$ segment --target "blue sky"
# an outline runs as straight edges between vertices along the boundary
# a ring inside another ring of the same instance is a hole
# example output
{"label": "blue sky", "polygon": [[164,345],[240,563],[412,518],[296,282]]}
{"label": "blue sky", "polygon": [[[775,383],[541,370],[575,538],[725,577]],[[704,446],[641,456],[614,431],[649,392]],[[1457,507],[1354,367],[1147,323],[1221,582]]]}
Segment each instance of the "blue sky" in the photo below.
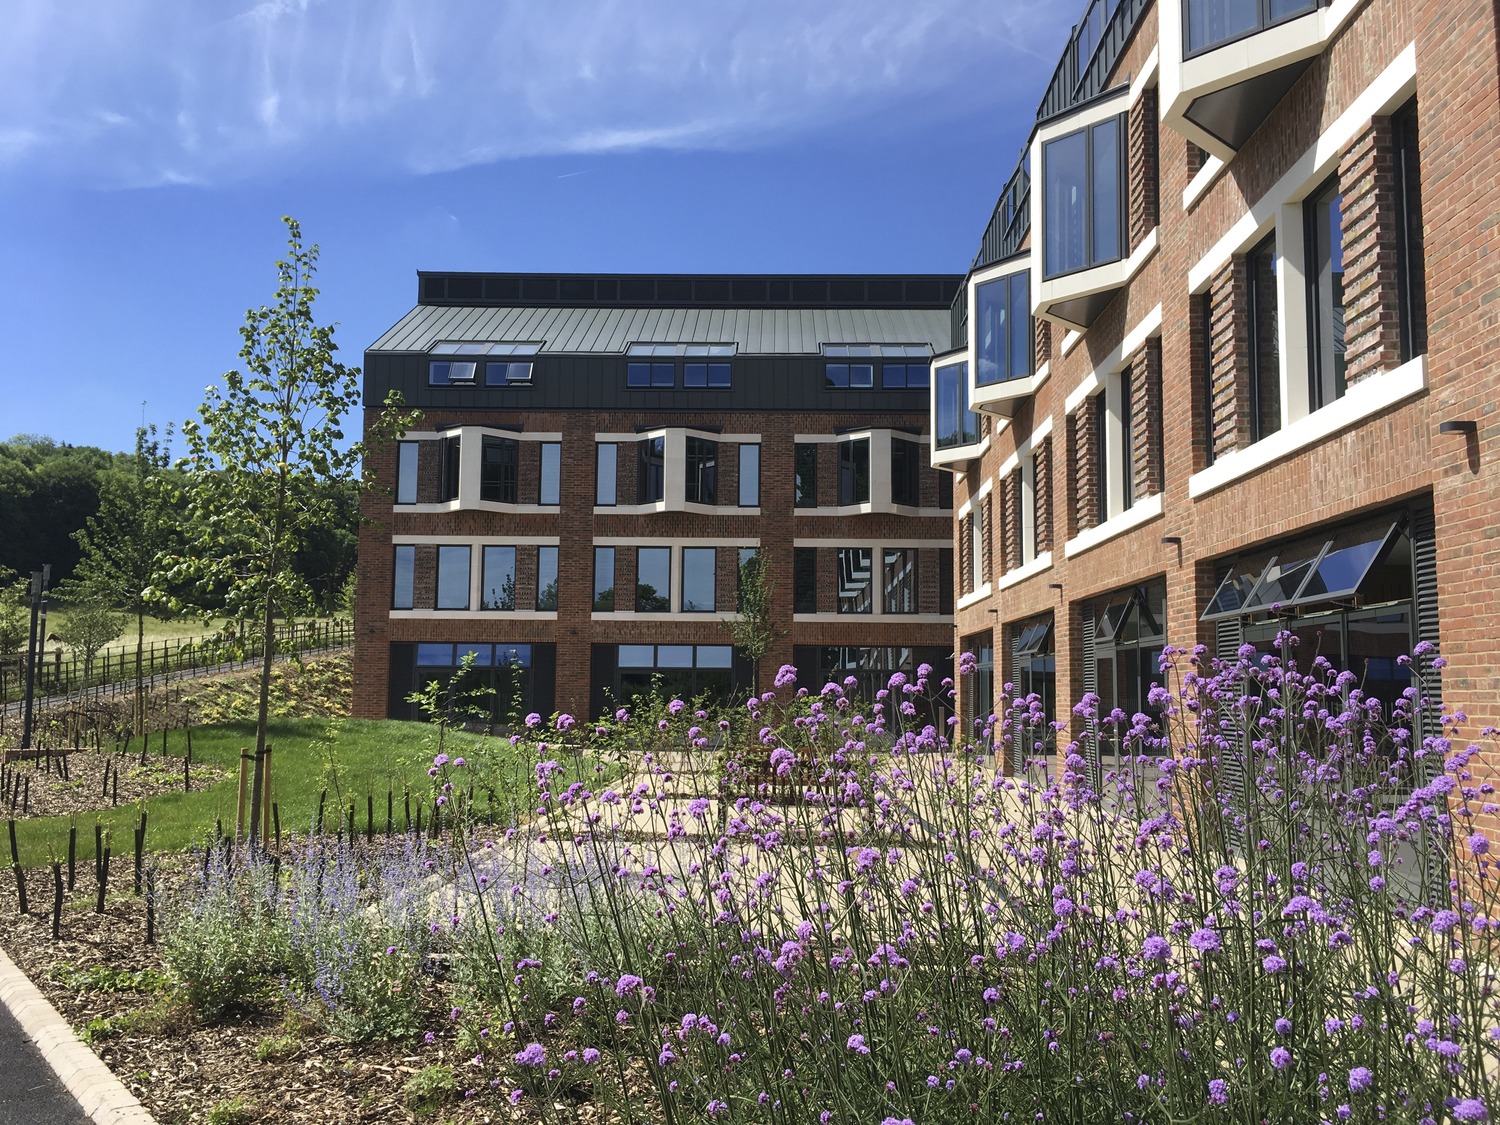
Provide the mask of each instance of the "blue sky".
{"label": "blue sky", "polygon": [[0,437],[37,432],[70,442],[128,450],[141,418],[173,425],[194,413],[204,388],[235,363],[245,308],[270,300],[284,237],[279,216],[292,213],[321,249],[319,320],[332,320],[347,364],[415,302],[417,269],[636,272],[961,272],[973,254],[1077,11],[1015,0],[523,0],[192,0],[10,0],[0,50],[0,339]]}

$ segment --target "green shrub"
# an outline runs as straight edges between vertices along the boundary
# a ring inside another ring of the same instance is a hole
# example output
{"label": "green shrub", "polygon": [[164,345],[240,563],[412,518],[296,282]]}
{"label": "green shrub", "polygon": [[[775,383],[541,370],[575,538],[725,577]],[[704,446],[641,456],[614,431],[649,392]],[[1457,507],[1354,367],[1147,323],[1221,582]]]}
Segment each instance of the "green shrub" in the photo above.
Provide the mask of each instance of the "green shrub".
{"label": "green shrub", "polygon": [[418,1118],[429,1116],[436,1113],[445,1104],[455,1098],[459,1091],[458,1079],[451,1067],[443,1064],[435,1064],[424,1067],[412,1076],[403,1086],[403,1101],[409,1111]]}

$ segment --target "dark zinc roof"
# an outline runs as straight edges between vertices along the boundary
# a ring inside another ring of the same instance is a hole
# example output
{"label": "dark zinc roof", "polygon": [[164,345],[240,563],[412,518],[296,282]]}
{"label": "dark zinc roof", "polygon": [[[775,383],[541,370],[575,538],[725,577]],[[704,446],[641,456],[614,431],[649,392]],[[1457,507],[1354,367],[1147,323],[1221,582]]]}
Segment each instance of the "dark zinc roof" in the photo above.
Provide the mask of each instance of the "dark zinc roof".
{"label": "dark zinc roof", "polygon": [[370,352],[426,353],[438,342],[507,341],[542,343],[541,353],[623,354],[631,343],[735,343],[740,355],[816,354],[824,343],[928,344],[937,352],[948,347],[950,290],[932,307],[878,308],[729,308],[556,306],[486,307],[422,304],[413,309],[369,347]]}

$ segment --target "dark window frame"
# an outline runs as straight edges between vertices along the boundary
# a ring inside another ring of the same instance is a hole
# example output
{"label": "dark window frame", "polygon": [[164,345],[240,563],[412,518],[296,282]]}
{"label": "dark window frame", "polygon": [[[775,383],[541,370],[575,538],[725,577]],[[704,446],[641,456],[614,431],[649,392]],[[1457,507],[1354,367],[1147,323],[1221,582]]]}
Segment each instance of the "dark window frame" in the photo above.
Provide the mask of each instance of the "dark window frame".
{"label": "dark window frame", "polygon": [[443,502],[456,501],[459,497],[460,489],[462,454],[462,437],[458,434],[452,434],[441,439],[440,464],[441,468],[439,500]]}
{"label": "dark window frame", "polygon": [[[537,564],[537,586],[535,602],[535,609],[539,612],[556,612],[558,608],[558,587],[560,579],[559,564],[560,549],[555,545],[542,545],[538,547]],[[546,561],[550,558],[550,564]]]}
{"label": "dark window frame", "polygon": [[[825,362],[825,390],[869,390],[874,388],[874,362],[853,362],[849,360],[842,360],[835,362]],[[862,382],[854,382],[856,369],[861,371],[867,380]]]}
{"label": "dark window frame", "polygon": [[[672,613],[672,548],[659,546],[637,546],[636,551],[636,585],[634,603],[634,612]],[[652,553],[652,566],[656,568],[656,557],[664,552],[666,559],[666,574],[665,591],[655,585],[641,582],[646,569],[643,558],[648,552]],[[651,592],[645,593],[648,588]]]}
{"label": "dark window frame", "polygon": [[818,507],[818,461],[819,443],[809,442],[797,442],[794,446],[794,507],[804,509]]}
{"label": "dark window frame", "polygon": [[1420,166],[1420,131],[1416,99],[1412,98],[1391,115],[1393,169],[1397,199],[1398,231],[1397,243],[1399,359],[1404,363],[1426,352],[1428,347],[1424,247]]}
{"label": "dark window frame", "polygon": [[544,507],[560,507],[562,463],[560,442],[541,442],[539,452],[538,495],[538,505]]}
{"label": "dark window frame", "polygon": [[688,433],[684,440],[684,502],[712,506],[717,506],[717,468],[719,456],[719,441]]}
{"label": "dark window frame", "polygon": [[683,364],[683,387],[689,389],[732,390],[732,368],[730,363],[725,361],[694,361]]}
{"label": "dark window frame", "polygon": [[[680,611],[684,613],[716,613],[718,604],[717,560],[717,547],[707,547],[683,546],[681,550],[681,602]],[[694,605],[690,609],[689,602],[690,578],[689,569],[690,555],[701,565],[703,554],[708,555],[707,570],[709,597],[707,606]]]}
{"label": "dark window frame", "polygon": [[[1345,358],[1346,334],[1346,310],[1343,302],[1342,191],[1336,174],[1321,184],[1303,203],[1302,210],[1305,241],[1305,275],[1308,329],[1308,379],[1309,411],[1315,411],[1343,397],[1347,390]],[[1340,220],[1336,224],[1323,222],[1331,215]]]}
{"label": "dark window frame", "polygon": [[[1274,230],[1245,255],[1249,365],[1248,377],[1249,439],[1252,444],[1281,429],[1281,357],[1279,344],[1280,314],[1277,281],[1281,267],[1276,242],[1276,234]],[[1267,256],[1269,261],[1269,313],[1271,323],[1269,355],[1262,347],[1262,321],[1268,314],[1260,280],[1259,261]],[[1274,402],[1267,398],[1266,390],[1275,389]],[[1273,369],[1269,372],[1261,370],[1269,363]]]}
{"label": "dark window frame", "polygon": [[[665,500],[666,435],[650,435],[637,440],[637,502],[641,504],[661,503]],[[659,448],[659,457],[655,452]]]}
{"label": "dark window frame", "polygon": [[486,361],[484,383],[488,387],[529,387],[533,385],[533,363],[529,361]]}
{"label": "dark window frame", "polygon": [[[976,388],[995,386],[1019,379],[1030,378],[1035,372],[1035,349],[1034,320],[1029,310],[1030,270],[1026,269],[975,283],[975,350],[974,355]],[[997,306],[1003,310],[1003,319],[997,334],[996,352],[1003,360],[996,365],[997,375],[993,378],[984,378],[981,362],[981,336],[984,329],[981,294],[992,287],[1002,287],[1004,296]],[[1012,329],[1016,310],[1016,290],[1018,281],[1025,294],[1026,323],[1022,371],[1014,370],[1017,353],[1017,343]]]}
{"label": "dark window frame", "polygon": [[[973,410],[969,393],[969,363],[965,360],[938,365],[934,371],[933,413],[934,445],[937,451],[966,448],[980,444],[979,414]],[[955,428],[950,435],[941,430],[942,413],[946,405],[955,409]],[[952,378],[959,393],[956,402],[944,403],[944,383]],[[950,376],[947,372],[957,372]]]}
{"label": "dark window frame", "polygon": [[[592,612],[613,612],[617,609],[616,586],[616,548],[612,546],[595,546],[594,551]],[[601,587],[601,579],[607,575],[609,585]]]}
{"label": "dark window frame", "polygon": [[867,435],[839,440],[839,507],[847,507],[871,503],[872,480],[871,471],[871,453],[872,439]]}
{"label": "dark window frame", "polygon": [[481,438],[480,500],[487,502],[513,504],[518,502],[519,484],[520,442],[514,439],[484,433]]}
{"label": "dark window frame", "polygon": [[[739,443],[737,457],[737,477],[738,506],[744,508],[757,508],[760,504],[761,445],[757,442]],[[753,472],[747,470],[747,457],[753,461]],[[753,456],[747,451],[754,449]]]}
{"label": "dark window frame", "polygon": [[[395,610],[414,610],[416,546],[411,544],[395,544],[393,548],[393,580],[391,608]],[[406,561],[403,567],[403,557]]]}
{"label": "dark window frame", "polygon": [[811,547],[793,547],[793,591],[794,613],[818,613],[818,549]]}
{"label": "dark window frame", "polygon": [[1254,26],[1227,34],[1219,38],[1193,46],[1191,9],[1187,0],[1182,1],[1182,48],[1184,61],[1196,58],[1263,32],[1271,28],[1309,15],[1325,4],[1327,0],[1308,0],[1303,7],[1278,17],[1272,17],[1272,0],[1253,0],[1257,8],[1257,19]]}
{"label": "dark window frame", "polygon": [[677,363],[645,360],[627,361],[627,389],[675,389]]}
{"label": "dark window frame", "polygon": [[[419,498],[420,442],[412,441],[398,441],[397,457],[396,486],[394,492],[394,503],[400,505],[417,503]],[[408,454],[411,464],[407,464]]]}

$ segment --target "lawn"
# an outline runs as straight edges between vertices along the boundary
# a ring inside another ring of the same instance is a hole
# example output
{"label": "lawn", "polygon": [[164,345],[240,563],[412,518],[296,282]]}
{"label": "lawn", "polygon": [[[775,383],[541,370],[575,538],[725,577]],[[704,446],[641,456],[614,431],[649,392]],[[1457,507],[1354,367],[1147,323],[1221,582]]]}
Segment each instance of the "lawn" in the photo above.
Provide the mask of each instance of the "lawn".
{"label": "lawn", "polygon": [[[326,828],[332,832],[340,806],[345,816],[351,798],[357,803],[357,830],[364,831],[369,795],[375,796],[377,830],[384,829],[387,791],[393,792],[395,828],[404,827],[403,789],[410,785],[414,807],[430,801],[431,783],[426,771],[436,747],[437,728],[423,723],[340,719],[272,719],[268,740],[273,748],[273,787],[283,832],[306,831],[314,824],[321,792],[327,790]],[[190,793],[168,792],[148,800],[148,847],[154,851],[181,850],[202,842],[220,817],[227,833],[233,831],[237,797],[235,773],[241,749],[254,746],[254,724],[230,721],[193,730],[193,763],[218,765],[231,771],[228,777]],[[499,804],[521,792],[516,779],[530,775],[531,761],[523,761],[507,740],[450,732],[449,752],[466,754],[487,767]],[[66,853],[69,818],[58,816],[17,822],[17,837],[23,865],[34,866]],[[134,804],[78,816],[80,849],[90,851],[95,822],[112,832],[116,854],[129,850],[138,814]],[[182,746],[174,745],[170,767],[180,776]],[[484,812],[487,798],[476,793],[476,804]]]}

